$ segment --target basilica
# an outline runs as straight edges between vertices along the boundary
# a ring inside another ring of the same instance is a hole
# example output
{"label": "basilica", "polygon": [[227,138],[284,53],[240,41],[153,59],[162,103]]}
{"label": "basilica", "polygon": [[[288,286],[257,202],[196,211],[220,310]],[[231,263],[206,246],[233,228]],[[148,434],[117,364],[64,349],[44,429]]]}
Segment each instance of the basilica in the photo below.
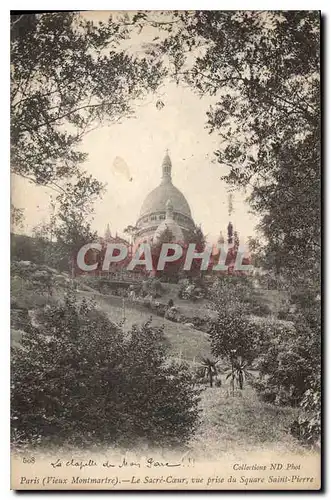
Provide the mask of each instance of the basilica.
{"label": "basilica", "polygon": [[[148,194],[142,204],[135,226],[128,226],[131,231],[124,231],[132,236],[130,243],[117,235],[112,236],[108,224],[105,236],[99,239],[104,248],[104,253],[108,243],[124,245],[128,248],[126,258],[112,263],[112,272],[121,271],[126,267],[141,244],[146,243],[154,249],[153,259],[156,255],[155,251],[164,243],[177,243],[183,250],[183,259],[190,243],[196,245],[193,250],[199,254],[207,248],[201,228],[195,225],[188,202],[182,192],[172,183],[172,162],[167,151],[161,166],[161,180],[159,185]],[[233,272],[239,246],[239,237],[230,221],[227,227],[227,236],[226,241],[229,246],[225,262],[229,272]],[[213,269],[218,263],[221,255],[219,245],[224,245],[225,239],[221,232],[216,244],[209,245],[210,251],[209,263],[207,271]],[[246,255],[241,263],[248,265],[250,259]]]}
{"label": "basilica", "polygon": [[164,158],[161,169],[161,181],[159,185],[148,194],[143,203],[140,212],[136,225],[137,229],[135,237],[135,243],[149,243],[155,245],[161,240],[162,236],[166,230],[170,231],[172,236],[171,241],[185,244],[190,240],[190,236],[195,229],[195,224],[192,218],[190,207],[185,197],[178,188],[175,187],[172,181],[172,164],[168,151]]}

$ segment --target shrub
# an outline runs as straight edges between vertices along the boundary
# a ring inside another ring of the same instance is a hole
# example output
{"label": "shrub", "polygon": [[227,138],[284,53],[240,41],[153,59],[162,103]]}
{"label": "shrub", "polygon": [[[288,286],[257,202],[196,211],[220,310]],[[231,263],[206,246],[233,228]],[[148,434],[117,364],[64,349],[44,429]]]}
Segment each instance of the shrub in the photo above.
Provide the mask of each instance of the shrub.
{"label": "shrub", "polygon": [[162,329],[152,328],[149,323],[139,327],[134,327],[126,334],[92,304],[84,300],[79,304],[74,293],[69,292],[64,303],[46,307],[36,316],[37,326],[24,334],[20,346],[13,348],[12,358],[11,403],[13,440],[17,435],[25,443],[50,443],[78,445],[82,447],[94,445],[110,445],[133,446],[143,441],[155,446],[176,446],[186,442],[195,430],[198,420],[198,395],[190,374],[185,366],[172,363],[167,357]]}
{"label": "shrub", "polygon": [[251,308],[251,314],[258,316],[266,316],[270,315],[271,311],[269,306],[267,304],[259,303],[261,304],[252,305]]}
{"label": "shrub", "polygon": [[170,308],[174,306],[174,303],[173,299],[170,298],[168,302],[167,307]]}
{"label": "shrub", "polygon": [[149,278],[149,279],[143,282],[142,285],[142,290],[145,294],[150,295],[154,298],[158,298],[162,296],[163,292],[163,288],[160,280],[156,278]]}
{"label": "shrub", "polygon": [[287,320],[291,317],[289,311],[285,310],[280,310],[278,313],[278,319],[283,320]]}
{"label": "shrub", "polygon": [[292,433],[302,442],[309,445],[319,445],[321,433],[321,397],[320,374],[317,374],[316,377],[310,379],[310,388],[305,391],[300,406],[302,411],[297,420],[292,424]]}
{"label": "shrub", "polygon": [[33,290],[41,294],[45,293],[51,296],[54,283],[53,273],[48,267],[29,263],[29,264],[23,266],[23,262],[13,262],[11,265],[11,276],[12,292],[14,295],[18,292],[20,295],[25,289],[26,291]]}
{"label": "shrub", "polygon": [[224,310],[220,310],[216,321],[210,322],[209,331],[212,352],[215,357],[223,357],[229,360],[233,359],[234,355],[239,356],[244,360],[250,362],[257,356],[257,349],[259,337],[258,327],[250,322],[245,316],[238,311],[237,314]]}
{"label": "shrub", "polygon": [[298,420],[293,422],[292,433],[302,441],[310,445],[319,441],[321,412],[320,403],[320,387],[319,376],[321,368],[320,323],[320,307],[318,303],[311,301],[305,303],[303,308],[299,308],[296,315],[294,324],[284,323],[265,330],[261,353],[257,365],[263,380],[258,381],[255,385],[263,398],[269,393],[275,393],[275,404],[296,406],[301,410]]}
{"label": "shrub", "polygon": [[195,328],[202,330],[207,331],[208,327],[208,319],[204,318],[205,317],[194,316],[191,320]]}
{"label": "shrub", "polygon": [[165,316],[164,314],[165,319],[167,319],[174,322],[180,322],[180,315],[177,308],[174,305],[172,308],[168,308],[165,312]]}

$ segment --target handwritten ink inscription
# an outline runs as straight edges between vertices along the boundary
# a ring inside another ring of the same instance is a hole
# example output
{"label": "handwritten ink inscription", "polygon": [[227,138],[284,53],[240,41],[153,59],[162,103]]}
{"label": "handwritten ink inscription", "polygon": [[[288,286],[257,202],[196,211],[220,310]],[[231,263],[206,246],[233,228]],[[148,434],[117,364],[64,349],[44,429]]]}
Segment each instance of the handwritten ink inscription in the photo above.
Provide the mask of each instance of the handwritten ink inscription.
{"label": "handwritten ink inscription", "polygon": [[[130,467],[139,468],[143,467],[150,468],[160,468],[165,467],[170,468],[188,466],[194,466],[194,458],[185,458],[178,462],[160,461],[156,460],[152,457],[147,458],[141,461],[131,461],[124,457],[120,461],[116,463],[115,461],[107,459],[101,463],[101,466],[105,468],[120,468]],[[54,462],[50,462],[50,464],[53,468],[64,467],[73,467],[82,470],[87,468],[91,468],[96,467],[99,465],[96,461],[91,459],[85,460],[78,460],[73,458],[70,460],[62,460],[58,457]]]}

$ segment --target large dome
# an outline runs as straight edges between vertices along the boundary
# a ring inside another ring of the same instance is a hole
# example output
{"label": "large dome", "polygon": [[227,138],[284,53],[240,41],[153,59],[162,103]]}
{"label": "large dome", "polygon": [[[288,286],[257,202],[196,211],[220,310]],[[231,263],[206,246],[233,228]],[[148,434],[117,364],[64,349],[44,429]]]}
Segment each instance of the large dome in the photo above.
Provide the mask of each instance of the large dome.
{"label": "large dome", "polygon": [[172,165],[168,152],[164,158],[162,165],[162,180],[160,185],[150,192],[143,203],[140,213],[140,218],[151,213],[160,212],[164,211],[167,201],[171,200],[174,212],[180,213],[190,218],[191,218],[191,213],[189,205],[184,196],[172,183],[171,175]]}
{"label": "large dome", "polygon": [[154,236],[158,229],[161,231],[167,228],[162,223],[166,218],[166,207],[168,201],[171,206],[171,225],[175,224],[172,231],[177,239],[185,239],[194,229],[195,225],[191,215],[191,211],[188,203],[182,192],[173,185],[171,175],[172,167],[170,158],[167,152],[162,164],[162,177],[160,185],[150,192],[143,203],[140,212],[136,225],[137,229],[135,236],[136,241],[152,242]]}
{"label": "large dome", "polygon": [[150,192],[143,203],[140,213],[140,218],[151,213],[165,211],[166,202],[170,199],[172,203],[174,211],[180,213],[187,216],[191,218],[191,213],[190,208],[183,194],[170,182],[163,183],[163,181],[160,185]]}

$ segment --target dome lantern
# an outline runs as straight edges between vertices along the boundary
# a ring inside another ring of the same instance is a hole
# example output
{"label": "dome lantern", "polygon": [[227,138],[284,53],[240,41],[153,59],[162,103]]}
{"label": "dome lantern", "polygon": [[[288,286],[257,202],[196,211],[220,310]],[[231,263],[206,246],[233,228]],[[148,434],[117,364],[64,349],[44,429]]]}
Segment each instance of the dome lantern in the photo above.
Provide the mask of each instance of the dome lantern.
{"label": "dome lantern", "polygon": [[168,151],[168,149],[162,163],[162,181],[165,182],[171,182],[171,175],[172,165],[171,160]]}

